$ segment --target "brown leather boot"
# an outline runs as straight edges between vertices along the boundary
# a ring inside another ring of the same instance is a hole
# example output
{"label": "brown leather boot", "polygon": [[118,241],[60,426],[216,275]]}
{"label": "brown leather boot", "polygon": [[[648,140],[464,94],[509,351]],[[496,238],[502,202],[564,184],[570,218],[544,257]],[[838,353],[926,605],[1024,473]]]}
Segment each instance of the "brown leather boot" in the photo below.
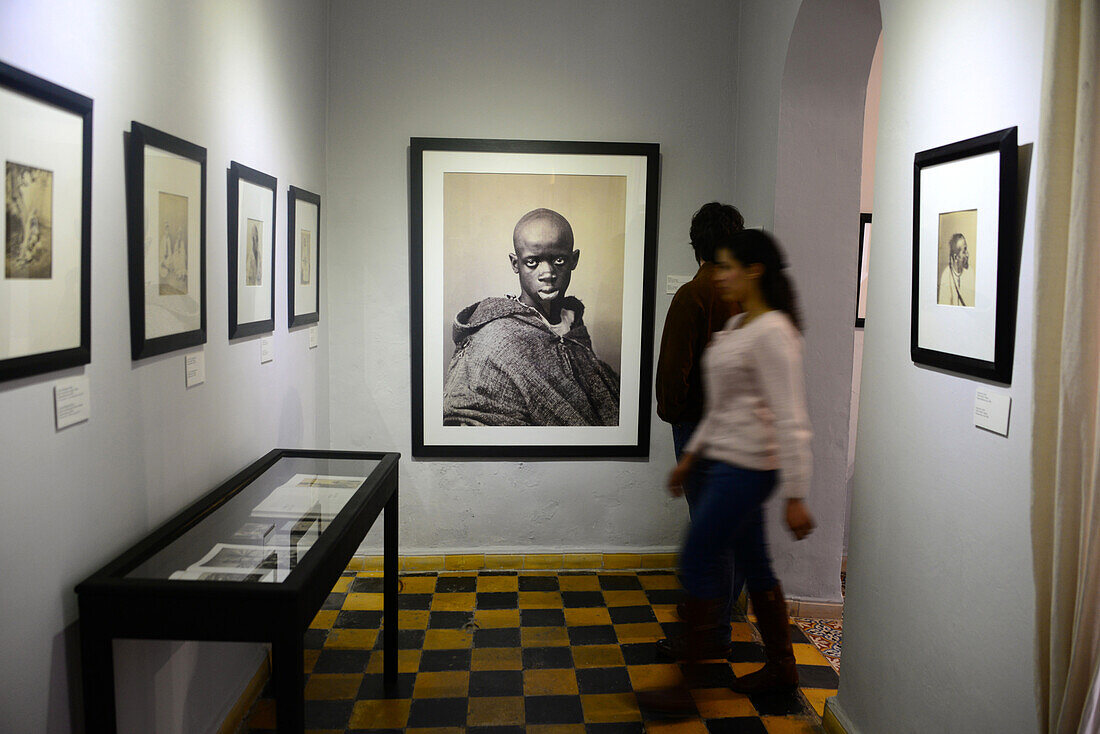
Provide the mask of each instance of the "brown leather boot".
{"label": "brown leather boot", "polygon": [[797,687],[798,675],[790,635],[790,620],[781,586],[777,584],[774,588],[759,592],[749,592],[756,619],[756,623],[764,644],[766,662],[761,669],[736,679],[730,688],[738,693],[751,694],[790,691]]}
{"label": "brown leather boot", "polygon": [[[684,620],[687,627],[683,639],[684,661],[691,663],[704,659],[707,636],[712,633],[720,604],[718,600],[703,600],[689,597],[684,603]],[[648,691],[636,692],[639,707],[651,715],[666,718],[684,718],[697,715],[697,708],[686,683],[682,680],[675,685]]]}

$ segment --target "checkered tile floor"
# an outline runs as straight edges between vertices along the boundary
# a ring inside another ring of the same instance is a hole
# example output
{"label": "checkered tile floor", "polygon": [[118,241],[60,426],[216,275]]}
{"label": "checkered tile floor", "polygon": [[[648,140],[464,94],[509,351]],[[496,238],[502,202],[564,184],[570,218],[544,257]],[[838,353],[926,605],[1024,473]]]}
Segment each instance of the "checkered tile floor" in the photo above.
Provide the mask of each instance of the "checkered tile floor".
{"label": "checkered tile floor", "polygon": [[[679,722],[648,721],[638,707],[633,691],[660,687],[675,679],[678,667],[657,657],[653,641],[681,629],[674,608],[682,593],[672,572],[586,572],[486,571],[401,575],[398,692],[390,699],[382,691],[381,658],[382,577],[378,573],[345,572],[306,634],[306,729],[327,732],[480,732],[496,734],[527,731],[563,733],[688,732],[780,734],[821,731],[819,718],[826,698],[836,692],[838,674],[793,623],[791,630],[803,688],[792,694],[744,697],[727,689],[732,677],[755,670],[763,659],[751,625],[744,617],[734,622],[734,648],[730,660],[703,663],[703,678],[693,690],[698,716]],[[274,701],[263,696],[251,710],[242,733],[274,731]]]}

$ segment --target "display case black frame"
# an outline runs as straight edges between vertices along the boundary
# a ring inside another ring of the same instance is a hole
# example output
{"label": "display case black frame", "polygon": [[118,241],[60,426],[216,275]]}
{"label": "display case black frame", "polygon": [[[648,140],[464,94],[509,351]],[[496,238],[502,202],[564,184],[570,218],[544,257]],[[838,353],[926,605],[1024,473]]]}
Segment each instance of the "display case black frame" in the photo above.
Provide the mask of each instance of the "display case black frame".
{"label": "display case black frame", "polygon": [[[113,638],[271,642],[272,646],[272,674],[278,733],[301,732],[304,727],[304,633],[380,512],[384,511],[383,610],[383,679],[386,690],[394,690],[397,682],[398,612],[398,453],[275,449],[192,504],[75,587],[79,606],[85,727],[88,732],[116,732],[116,718],[112,642]],[[283,582],[207,581],[131,578],[126,575],[220,508],[282,458],[348,459],[380,462],[331,522]]]}

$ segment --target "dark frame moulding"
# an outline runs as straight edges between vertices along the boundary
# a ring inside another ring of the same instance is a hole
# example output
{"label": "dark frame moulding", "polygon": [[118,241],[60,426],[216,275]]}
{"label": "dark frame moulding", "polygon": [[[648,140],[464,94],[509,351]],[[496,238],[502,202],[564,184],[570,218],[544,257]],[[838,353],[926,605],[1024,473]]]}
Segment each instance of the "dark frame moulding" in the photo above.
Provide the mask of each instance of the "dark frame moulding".
{"label": "dark frame moulding", "polygon": [[[205,148],[133,120],[126,142],[126,187],[129,258],[129,276],[132,360],[136,360],[204,344],[207,336],[206,275],[206,224],[207,194],[206,190],[207,152]],[[199,290],[200,324],[198,328],[148,339],[145,332],[144,253],[144,186],[145,178],[144,155],[146,146],[157,148],[200,163],[200,224],[198,236],[200,250],[198,271],[200,282]]]}
{"label": "dark frame moulding", "polygon": [[[1011,384],[1014,354],[1019,272],[1019,241],[1017,229],[1018,191],[1018,163],[1017,126],[1004,129],[917,153],[914,158],[913,251],[911,318],[911,359],[915,362],[1003,384]],[[921,174],[923,168],[996,151],[999,157],[998,225],[997,246],[997,304],[994,322],[994,360],[988,361],[923,347],[918,344]]]}
{"label": "dark frame moulding", "polygon": [[859,219],[859,243],[857,265],[857,276],[856,307],[855,328],[865,328],[865,317],[859,316],[859,304],[862,293],[862,266],[865,247],[869,244],[865,240],[866,225],[872,223],[872,214],[867,212],[861,212]]}
{"label": "dark frame moulding", "polygon": [[[287,243],[288,329],[319,322],[321,246],[320,234],[321,224],[321,200],[319,195],[292,185],[287,190]],[[313,311],[295,315],[295,264],[299,255],[298,250],[299,244],[295,236],[297,227],[296,216],[296,204],[299,200],[313,204],[317,209],[317,228],[314,239],[314,244],[317,260],[313,275],[315,279],[315,300]]]}
{"label": "dark frame moulding", "polygon": [[[277,178],[232,160],[227,174],[228,307],[228,338],[233,339],[271,332],[275,330],[275,285],[277,254],[276,250]],[[268,286],[270,318],[243,323],[239,322],[238,300],[239,296],[238,282],[239,243],[240,187],[241,180],[270,191],[271,201],[270,225],[268,234],[270,247],[264,247],[271,259],[271,278]]]}
{"label": "dark frame moulding", "polygon": [[4,63],[0,61],[0,87],[56,107],[63,113],[71,113],[82,120],[80,231],[80,284],[79,345],[73,347],[0,360],[0,382],[36,375],[91,363],[91,218],[93,99]]}
{"label": "dark frame moulding", "polygon": [[[529,458],[636,458],[649,456],[651,391],[660,183],[660,143],[441,138],[414,138],[410,139],[409,157],[411,348],[411,411],[412,453],[414,457],[504,459]],[[630,444],[527,445],[517,442],[507,442],[494,445],[458,445],[426,444],[424,431],[423,352],[423,215],[423,156],[426,151],[490,152],[494,153],[635,156],[645,159],[646,177],[642,293],[624,294],[623,299],[639,298],[642,346],[639,361],[640,387],[636,440]]]}

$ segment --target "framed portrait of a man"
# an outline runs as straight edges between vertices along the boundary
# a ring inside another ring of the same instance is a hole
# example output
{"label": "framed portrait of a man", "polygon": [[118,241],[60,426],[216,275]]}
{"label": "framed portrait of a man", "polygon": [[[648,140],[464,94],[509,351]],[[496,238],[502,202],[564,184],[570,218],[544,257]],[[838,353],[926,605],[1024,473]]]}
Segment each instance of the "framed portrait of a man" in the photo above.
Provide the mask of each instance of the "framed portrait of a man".
{"label": "framed portrait of a man", "polygon": [[275,239],[277,178],[232,161],[228,173],[228,229],[229,338],[233,339],[273,331],[275,320]]}
{"label": "framed portrait of a man", "polygon": [[659,152],[658,144],[438,139],[411,139],[412,370],[413,455],[422,456],[505,457],[604,457],[648,455]]}
{"label": "framed portrait of a man", "polygon": [[1017,223],[1017,131],[1014,127],[915,154],[914,169],[914,221],[911,355],[913,361],[1007,384],[1011,382],[1019,273]]}
{"label": "framed portrait of a man", "polygon": [[320,246],[319,234],[320,222],[320,195],[291,185],[287,193],[288,211],[287,247],[288,251],[288,326],[293,327],[317,323],[319,319],[319,268]]}

